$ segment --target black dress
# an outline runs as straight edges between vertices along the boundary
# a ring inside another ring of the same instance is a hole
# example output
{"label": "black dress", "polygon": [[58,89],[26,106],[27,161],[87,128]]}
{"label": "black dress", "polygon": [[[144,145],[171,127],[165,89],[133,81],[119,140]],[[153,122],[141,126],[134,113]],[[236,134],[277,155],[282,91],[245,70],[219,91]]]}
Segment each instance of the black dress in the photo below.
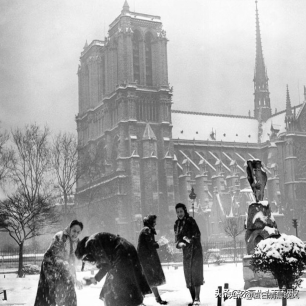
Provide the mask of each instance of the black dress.
{"label": "black dress", "polygon": [[86,244],[85,253],[89,259],[88,261],[94,261],[99,270],[95,277],[98,282],[107,274],[105,282],[100,294],[100,298],[104,301],[105,306],[136,306],[142,303],[144,295],[151,293],[151,291],[143,272],[135,247],[125,239],[109,233],[98,233],[89,237],[89,238]]}
{"label": "black dress", "polygon": [[[181,242],[185,243],[187,245],[183,249],[183,263],[186,285],[188,288],[203,285],[204,281],[203,276],[203,257],[201,241],[201,234],[196,222],[192,217],[188,216],[181,219],[176,220],[174,227],[175,235],[175,239],[177,248],[181,248],[177,245]],[[190,243],[187,242],[183,239],[185,236],[191,240]]]}
{"label": "black dress", "polygon": [[157,252],[157,248],[160,248],[154,237],[156,233],[154,228],[144,227],[141,231],[139,236],[137,249],[140,261],[145,275],[147,280],[150,287],[156,287],[161,285],[165,283],[165,278],[164,273],[162,269],[161,263]]}

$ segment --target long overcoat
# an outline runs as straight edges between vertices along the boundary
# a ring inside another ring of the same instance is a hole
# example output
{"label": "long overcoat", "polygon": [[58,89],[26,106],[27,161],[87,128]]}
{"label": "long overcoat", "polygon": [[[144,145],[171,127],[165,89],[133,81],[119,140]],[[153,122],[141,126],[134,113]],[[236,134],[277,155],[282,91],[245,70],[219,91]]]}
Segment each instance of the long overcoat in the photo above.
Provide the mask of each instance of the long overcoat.
{"label": "long overcoat", "polygon": [[[175,234],[176,248],[181,248],[177,245],[181,242],[185,243],[187,245],[183,249],[183,261],[184,273],[187,287],[190,288],[190,287],[203,285],[204,281],[203,274],[203,257],[201,241],[201,234],[197,224],[195,220],[191,216],[187,216],[180,220],[181,219],[176,220],[174,227]],[[190,244],[183,239],[185,237],[190,238]]]}
{"label": "long overcoat", "polygon": [[159,244],[155,240],[155,228],[145,227],[141,231],[139,237],[137,250],[142,267],[147,280],[150,287],[156,287],[165,283],[165,277],[162,268],[158,253],[157,252],[157,248],[159,248]]}
{"label": "long overcoat", "polygon": [[40,276],[36,298],[34,306],[77,306],[75,287],[76,278],[75,263],[76,258],[74,253],[76,248],[77,242],[72,242],[69,237],[69,229],[66,229],[55,234],[49,247],[45,254],[42,262]]}
{"label": "long overcoat", "polygon": [[[107,274],[105,282],[100,294],[100,298],[104,301],[105,306],[133,306],[140,305],[143,301],[144,295],[151,293],[151,291],[143,272],[135,247],[125,239],[112,234],[103,232],[92,235],[88,238],[85,249],[85,254],[89,259],[88,261],[94,262],[99,270],[95,277],[98,282]],[[86,256],[82,258],[86,261]]]}

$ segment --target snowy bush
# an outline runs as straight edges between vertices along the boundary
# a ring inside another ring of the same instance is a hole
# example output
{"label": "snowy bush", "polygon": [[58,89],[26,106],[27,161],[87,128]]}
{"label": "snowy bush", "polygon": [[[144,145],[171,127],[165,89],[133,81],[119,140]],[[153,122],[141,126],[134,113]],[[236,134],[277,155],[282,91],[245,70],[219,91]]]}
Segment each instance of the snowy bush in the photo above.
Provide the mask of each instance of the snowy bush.
{"label": "snowy bush", "polygon": [[278,282],[279,288],[286,286],[287,289],[297,288],[301,282],[300,278],[306,266],[306,259],[305,244],[297,237],[290,235],[283,234],[278,238],[270,238],[260,241],[256,247],[255,252],[252,256],[251,264],[255,272],[266,272],[270,271]]}
{"label": "snowy bush", "polygon": [[35,274],[39,274],[40,272],[40,270],[39,266],[35,265],[34,265],[26,264],[28,265],[24,265],[22,271],[23,271],[23,275],[28,274],[32,275]]}

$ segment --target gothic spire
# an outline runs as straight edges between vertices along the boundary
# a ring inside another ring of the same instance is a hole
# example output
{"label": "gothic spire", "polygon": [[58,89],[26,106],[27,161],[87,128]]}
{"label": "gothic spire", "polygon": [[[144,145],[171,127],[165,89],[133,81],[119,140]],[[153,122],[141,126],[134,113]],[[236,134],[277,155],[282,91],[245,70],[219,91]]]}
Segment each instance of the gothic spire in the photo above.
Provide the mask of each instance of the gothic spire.
{"label": "gothic spire", "polygon": [[125,0],[123,7],[122,12],[129,12],[129,5],[127,1],[128,0]]}
{"label": "gothic spire", "polygon": [[291,116],[292,114],[292,110],[290,98],[288,86],[287,84],[286,99],[286,116]]}
{"label": "gothic spire", "polygon": [[256,5],[256,56],[254,77],[253,82],[254,80],[254,114],[255,118],[259,119],[260,109],[261,111],[262,120],[265,121],[270,117],[272,113],[270,103],[268,83],[268,77],[263,55],[262,45],[260,29],[258,8],[257,5],[257,0],[255,1]]}
{"label": "gothic spire", "polygon": [[88,43],[86,39],[86,41],[83,49],[86,49],[88,47]]}
{"label": "gothic spire", "polygon": [[257,0],[256,2],[256,57],[255,70],[255,74],[254,79],[255,77],[255,82],[266,83],[268,80],[267,76],[266,71],[263,54],[261,38],[258,9],[257,4]]}

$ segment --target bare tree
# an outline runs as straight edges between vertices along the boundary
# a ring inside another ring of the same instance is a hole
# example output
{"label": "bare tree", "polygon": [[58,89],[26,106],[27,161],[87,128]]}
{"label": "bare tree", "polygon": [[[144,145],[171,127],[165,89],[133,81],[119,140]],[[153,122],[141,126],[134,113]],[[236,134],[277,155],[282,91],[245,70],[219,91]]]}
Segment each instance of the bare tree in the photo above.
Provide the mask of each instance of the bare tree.
{"label": "bare tree", "polygon": [[78,176],[80,172],[78,170],[77,138],[74,134],[65,133],[63,134],[59,133],[55,138],[53,142],[52,151],[52,155],[51,159],[52,167],[56,177],[57,183],[64,200],[64,219],[65,225],[67,222],[67,212],[68,196],[72,193]]}
{"label": "bare tree", "polygon": [[[2,202],[3,209],[9,209],[9,205],[16,208],[11,215],[3,215],[2,219],[8,216],[5,222],[9,222],[5,229],[10,233],[16,232],[19,248],[19,275],[21,275],[24,240],[40,235],[43,224],[47,226],[49,222],[53,223],[54,220],[48,220],[50,213],[44,213],[49,208],[51,213],[53,208],[50,202],[52,191],[50,188],[52,186],[49,181],[50,177],[50,149],[48,141],[49,131],[47,127],[40,129],[35,123],[26,127],[22,130],[18,128],[12,132],[13,148],[14,152],[13,157],[13,161],[9,169],[10,178],[16,187],[15,195]],[[15,228],[12,227],[12,218],[15,219]],[[24,213],[26,219],[20,219]]]}
{"label": "bare tree", "polygon": [[9,139],[9,134],[6,132],[2,132],[4,133],[0,133],[0,184],[3,188],[5,182],[9,176],[9,168],[11,167],[13,158],[13,151],[9,148],[7,147],[7,143]]}
{"label": "bare tree", "polygon": [[23,249],[25,241],[34,237],[42,234],[43,230],[47,225],[51,226],[57,224],[58,217],[50,201],[50,196],[41,196],[39,195],[29,203],[27,195],[26,195],[18,191],[15,194],[0,202],[0,218],[1,228],[7,232],[19,246],[19,257],[18,276],[23,277]]}
{"label": "bare tree", "polygon": [[237,236],[238,236],[245,230],[244,227],[245,216],[225,216],[223,220],[223,227],[226,235],[227,235],[233,239],[234,247],[234,262],[236,262],[236,250],[237,252],[236,240]]}

